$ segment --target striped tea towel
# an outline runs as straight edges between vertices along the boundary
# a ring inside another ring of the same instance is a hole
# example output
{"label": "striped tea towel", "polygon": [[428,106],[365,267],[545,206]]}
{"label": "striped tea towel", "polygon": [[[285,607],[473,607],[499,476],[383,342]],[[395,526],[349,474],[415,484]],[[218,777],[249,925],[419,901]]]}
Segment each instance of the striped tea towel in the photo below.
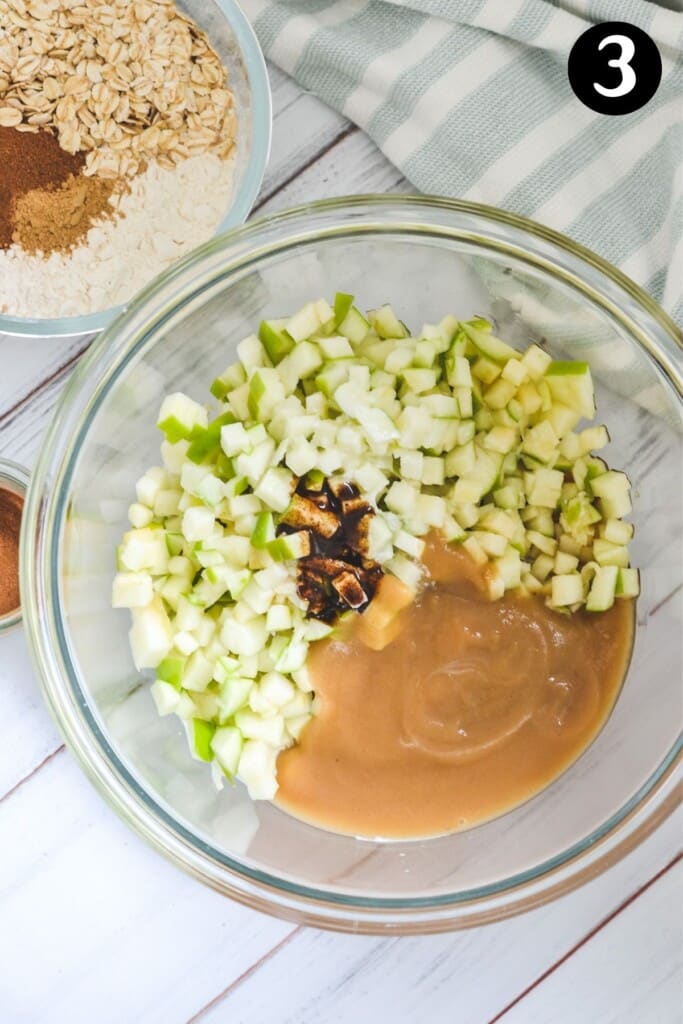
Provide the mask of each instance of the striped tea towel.
{"label": "striped tea towel", "polygon": [[[366,131],[413,185],[422,191],[483,202],[522,214],[562,231],[606,258],[647,289],[673,317],[683,322],[683,205],[680,170],[683,146],[682,15],[643,0],[267,0],[241,0],[268,58]],[[567,58],[574,41],[594,22],[627,21],[645,30],[655,40],[663,60],[663,80],[651,101],[633,114],[611,117],[592,112],[574,96],[567,79]]]}

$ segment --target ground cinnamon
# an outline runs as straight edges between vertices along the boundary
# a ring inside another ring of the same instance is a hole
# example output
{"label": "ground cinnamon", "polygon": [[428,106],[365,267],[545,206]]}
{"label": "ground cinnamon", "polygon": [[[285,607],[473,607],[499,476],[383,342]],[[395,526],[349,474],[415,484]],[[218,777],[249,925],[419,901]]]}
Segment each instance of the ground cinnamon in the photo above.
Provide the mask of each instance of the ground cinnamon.
{"label": "ground cinnamon", "polygon": [[0,127],[0,249],[9,248],[13,241],[14,225],[13,219],[15,202],[21,196],[33,190],[59,187],[72,175],[79,173],[85,164],[85,154],[70,154],[61,149],[56,138],[47,131],[32,133],[20,132],[15,128]]}
{"label": "ground cinnamon", "polygon": [[19,608],[20,602],[19,579],[19,540],[21,520],[24,501],[21,496],[4,488],[0,488],[0,617],[7,615]]}
{"label": "ground cinnamon", "polygon": [[29,254],[67,252],[80,242],[95,221],[115,215],[115,208],[110,202],[112,194],[120,190],[119,181],[82,174],[85,163],[85,153],[69,154],[61,148],[56,138],[47,131],[33,133],[21,132],[14,128],[0,127],[0,249],[8,249],[14,242]]}

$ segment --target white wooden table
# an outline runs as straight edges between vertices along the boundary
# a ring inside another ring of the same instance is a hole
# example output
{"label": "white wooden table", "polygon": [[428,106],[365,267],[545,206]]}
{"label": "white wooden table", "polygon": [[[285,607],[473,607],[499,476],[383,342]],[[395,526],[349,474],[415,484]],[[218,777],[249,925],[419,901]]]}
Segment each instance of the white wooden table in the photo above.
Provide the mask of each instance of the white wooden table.
{"label": "white wooden table", "polygon": [[[373,938],[330,934],[273,920],[222,898],[178,871],[129,832],[91,787],[65,749],[43,705],[21,631],[0,642],[0,1024],[220,1024],[310,1024],[389,1021],[428,1024],[484,1024],[502,1019],[508,1024],[677,1024],[682,1020],[680,819],[670,820],[632,854],[601,878],[555,903],[521,917],[482,929],[427,938]],[[366,137],[279,73],[273,72],[275,123],[272,159],[255,213],[263,214],[316,198],[363,191],[410,191],[409,186]],[[33,341],[0,337],[0,453],[31,466],[52,411],[87,340]]]}

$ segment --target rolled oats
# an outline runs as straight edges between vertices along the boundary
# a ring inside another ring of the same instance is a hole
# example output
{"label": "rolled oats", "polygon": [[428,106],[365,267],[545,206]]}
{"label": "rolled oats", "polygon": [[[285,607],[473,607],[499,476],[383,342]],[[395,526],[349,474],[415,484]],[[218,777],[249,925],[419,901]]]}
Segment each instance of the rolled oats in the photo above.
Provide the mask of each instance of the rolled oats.
{"label": "rolled oats", "polygon": [[236,122],[233,96],[227,84],[227,74],[205,34],[188,18],[177,11],[172,0],[87,0],[0,0],[0,126],[29,131],[44,127],[54,131],[66,152],[86,152],[86,173],[106,176],[133,175],[151,159],[157,159],[169,169],[189,156],[209,151],[225,159],[235,150]]}
{"label": "rolled oats", "polygon": [[13,106],[0,107],[0,126],[5,127],[15,127],[21,124],[22,120],[22,112]]}

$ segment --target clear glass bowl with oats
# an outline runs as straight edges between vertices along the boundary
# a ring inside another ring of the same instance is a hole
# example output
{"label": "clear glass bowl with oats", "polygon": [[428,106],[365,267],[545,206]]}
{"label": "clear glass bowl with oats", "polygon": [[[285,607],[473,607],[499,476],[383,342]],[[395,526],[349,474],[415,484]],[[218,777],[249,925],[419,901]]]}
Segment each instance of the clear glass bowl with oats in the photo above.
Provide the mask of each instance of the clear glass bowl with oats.
{"label": "clear glass bowl with oats", "polygon": [[122,0],[107,4],[86,0],[77,6],[62,0],[0,1],[0,333],[33,336],[74,335],[103,329],[142,286],[215,234],[246,220],[261,184],[270,146],[271,110],[269,86],[262,54],[247,20],[233,0]]}

